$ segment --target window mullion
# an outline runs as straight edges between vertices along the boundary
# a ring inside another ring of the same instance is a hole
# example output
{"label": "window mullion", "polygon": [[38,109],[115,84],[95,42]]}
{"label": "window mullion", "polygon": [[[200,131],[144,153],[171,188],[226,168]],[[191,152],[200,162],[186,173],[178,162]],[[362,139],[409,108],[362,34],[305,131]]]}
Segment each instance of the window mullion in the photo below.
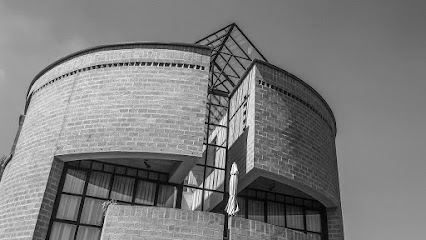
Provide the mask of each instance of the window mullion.
{"label": "window mullion", "polygon": [[80,205],[79,208],[76,223],[77,223],[76,230],[74,234],[74,238],[72,239],[76,240],[81,218],[83,208],[85,201],[87,187],[89,182],[91,173],[93,171],[89,170],[86,170],[87,174],[86,180],[85,183],[83,190],[83,194],[81,197]]}

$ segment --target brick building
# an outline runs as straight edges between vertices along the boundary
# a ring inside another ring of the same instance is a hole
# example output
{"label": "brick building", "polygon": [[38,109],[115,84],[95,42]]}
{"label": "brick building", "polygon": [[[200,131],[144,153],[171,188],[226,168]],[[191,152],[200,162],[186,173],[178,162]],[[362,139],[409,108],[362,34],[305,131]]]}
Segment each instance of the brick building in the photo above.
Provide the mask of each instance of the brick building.
{"label": "brick building", "polygon": [[[25,109],[21,118],[12,153],[6,161],[0,187],[0,239],[79,239],[263,239],[344,240],[335,144],[336,126],[333,114],[326,102],[314,89],[295,76],[268,62],[237,25],[232,24],[193,44],[134,43],[99,46],[71,54],[48,66],[36,76],[29,87]],[[238,202],[241,210],[233,217],[227,217],[223,210],[228,198],[229,167],[235,161],[239,168]],[[111,199],[117,200],[118,205],[110,205],[104,216],[101,204]]]}

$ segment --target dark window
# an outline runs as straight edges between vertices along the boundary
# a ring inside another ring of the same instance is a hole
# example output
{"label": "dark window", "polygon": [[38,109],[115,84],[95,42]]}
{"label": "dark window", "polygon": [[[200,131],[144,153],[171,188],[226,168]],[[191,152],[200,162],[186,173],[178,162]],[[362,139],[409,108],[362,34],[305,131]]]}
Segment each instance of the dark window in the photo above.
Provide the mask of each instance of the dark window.
{"label": "dark window", "polygon": [[108,200],[113,199],[117,200],[118,204],[126,204],[168,207],[172,208],[176,207],[177,193],[177,186],[169,184],[165,181],[158,181],[168,179],[168,174],[131,168],[124,166],[109,164],[105,164],[101,162],[87,160],[67,163],[65,165],[60,187],[55,204],[55,208],[50,225],[48,239],[55,240],[94,240],[99,239],[103,222],[102,204]]}
{"label": "dark window", "polygon": [[318,240],[323,239],[328,239],[325,225],[326,223],[326,216],[325,207],[317,201],[312,199],[306,199],[254,189],[245,189],[239,193],[238,202],[240,209],[236,216],[264,222],[298,231],[302,231],[308,234],[310,238]]}

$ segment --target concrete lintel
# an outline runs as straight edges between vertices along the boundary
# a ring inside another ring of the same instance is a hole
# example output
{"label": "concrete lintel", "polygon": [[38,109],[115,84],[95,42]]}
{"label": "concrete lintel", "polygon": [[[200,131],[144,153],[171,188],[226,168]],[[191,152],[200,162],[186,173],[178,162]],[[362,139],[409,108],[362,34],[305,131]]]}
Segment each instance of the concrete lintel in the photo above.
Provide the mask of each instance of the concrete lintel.
{"label": "concrete lintel", "polygon": [[270,172],[262,169],[255,168],[251,170],[240,179],[239,178],[238,193],[244,189],[257,179],[257,178],[262,177],[276,181],[280,183],[285,184],[292,187],[297,189],[311,196],[323,204],[327,208],[335,208],[339,206],[339,203],[337,203],[332,199],[329,198],[323,194],[301,183],[299,183],[293,180],[275,173]]}
{"label": "concrete lintel", "polygon": [[64,162],[89,159],[93,160],[112,159],[122,158],[133,159],[153,159],[175,161],[174,167],[169,174],[169,182],[178,184],[182,183],[184,179],[188,174],[189,172],[201,158],[197,157],[184,155],[174,154],[155,153],[149,152],[128,152],[115,151],[111,152],[100,152],[84,153],[72,154],[60,155],[54,156]]}

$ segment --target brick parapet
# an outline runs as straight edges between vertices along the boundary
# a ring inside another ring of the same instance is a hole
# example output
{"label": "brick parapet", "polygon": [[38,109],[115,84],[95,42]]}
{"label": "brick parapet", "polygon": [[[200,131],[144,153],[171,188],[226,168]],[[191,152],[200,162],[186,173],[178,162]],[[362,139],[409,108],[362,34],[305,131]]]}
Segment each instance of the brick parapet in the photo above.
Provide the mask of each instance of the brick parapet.
{"label": "brick parapet", "polygon": [[31,92],[37,89],[44,84],[58,77],[71,72],[88,67],[101,64],[106,64],[130,62],[136,62],[142,59],[153,62],[166,62],[195,64],[209,67],[211,48],[200,45],[180,43],[155,43],[147,42],[145,43],[127,43],[106,45],[93,47],[71,54],[60,59],[43,69],[32,81],[28,90],[27,96],[30,96]]}
{"label": "brick parapet", "polygon": [[320,240],[320,236],[312,234],[307,234],[302,232],[289,229],[266,223],[243,218],[235,217],[231,217],[229,221],[230,236],[230,240],[236,240],[240,239],[249,240]]}
{"label": "brick parapet", "polygon": [[169,240],[186,239],[209,240],[223,240],[224,215],[207,212],[191,211],[176,209],[139,206],[110,205],[106,213],[101,240],[112,240],[155,239]]}

